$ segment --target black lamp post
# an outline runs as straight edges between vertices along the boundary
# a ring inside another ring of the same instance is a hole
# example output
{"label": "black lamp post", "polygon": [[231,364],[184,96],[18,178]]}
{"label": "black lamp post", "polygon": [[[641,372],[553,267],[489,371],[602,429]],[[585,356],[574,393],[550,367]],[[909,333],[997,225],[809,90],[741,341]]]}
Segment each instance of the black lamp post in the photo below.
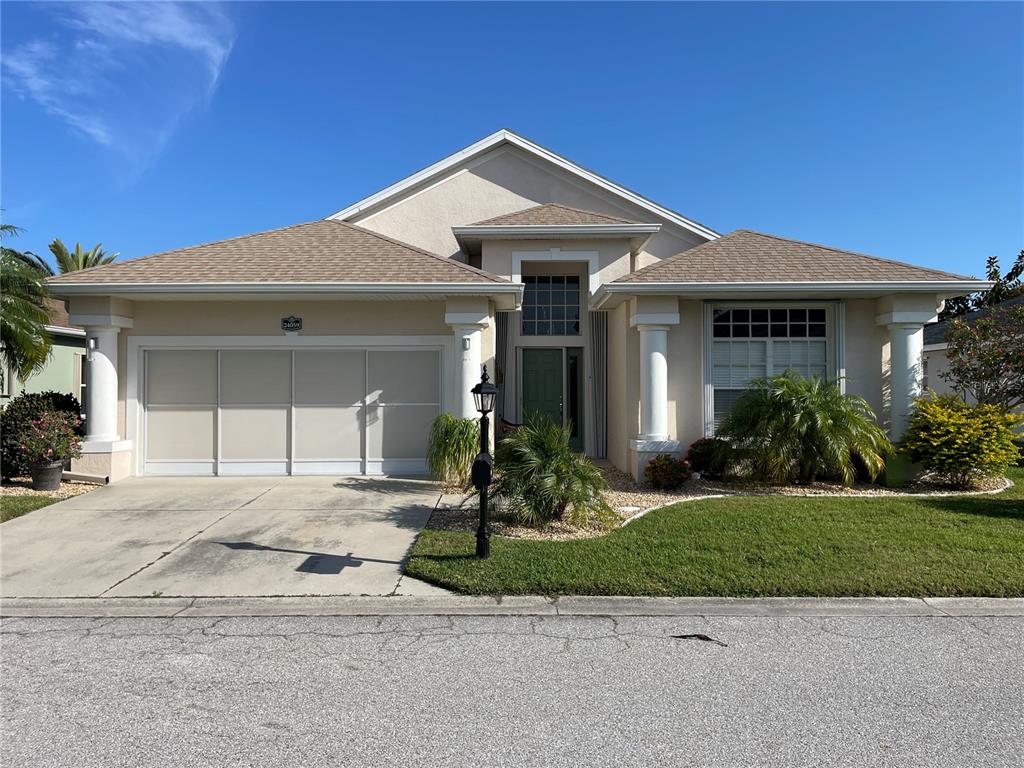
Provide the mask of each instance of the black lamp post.
{"label": "black lamp post", "polygon": [[473,395],[476,408],[481,413],[480,426],[480,451],[473,462],[471,475],[473,484],[480,493],[480,518],[476,538],[476,554],[478,558],[487,558],[490,553],[490,534],[488,512],[488,489],[492,475],[492,461],[489,451],[489,423],[488,414],[493,411],[494,402],[498,391],[497,387],[490,382],[486,367],[483,366],[481,381],[471,391]]}

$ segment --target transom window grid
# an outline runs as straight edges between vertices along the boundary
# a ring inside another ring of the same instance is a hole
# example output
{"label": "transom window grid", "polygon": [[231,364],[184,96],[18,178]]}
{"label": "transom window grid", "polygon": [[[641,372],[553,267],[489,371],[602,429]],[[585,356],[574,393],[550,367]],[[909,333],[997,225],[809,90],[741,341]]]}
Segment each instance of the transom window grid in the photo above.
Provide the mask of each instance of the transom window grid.
{"label": "transom window grid", "polygon": [[522,310],[521,332],[522,336],[580,336],[580,276],[523,276],[524,294]]}

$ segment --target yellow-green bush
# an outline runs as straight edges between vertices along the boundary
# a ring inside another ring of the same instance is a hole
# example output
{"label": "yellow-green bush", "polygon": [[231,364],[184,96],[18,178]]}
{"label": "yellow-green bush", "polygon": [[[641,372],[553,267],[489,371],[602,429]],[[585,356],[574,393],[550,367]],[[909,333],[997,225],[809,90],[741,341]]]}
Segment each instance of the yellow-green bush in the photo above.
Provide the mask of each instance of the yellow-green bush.
{"label": "yellow-green bush", "polygon": [[980,478],[1003,475],[1019,458],[1018,448],[1014,443],[1015,434],[1014,427],[1022,418],[993,405],[982,404],[971,406],[955,395],[933,396],[918,399],[903,442],[903,448],[925,467],[956,487],[967,487]]}

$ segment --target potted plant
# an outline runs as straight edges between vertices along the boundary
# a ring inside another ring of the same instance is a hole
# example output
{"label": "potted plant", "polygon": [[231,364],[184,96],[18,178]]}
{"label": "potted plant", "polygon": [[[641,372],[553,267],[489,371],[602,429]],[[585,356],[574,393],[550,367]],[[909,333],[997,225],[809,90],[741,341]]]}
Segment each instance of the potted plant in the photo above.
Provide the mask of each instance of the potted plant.
{"label": "potted plant", "polygon": [[48,411],[33,420],[23,439],[21,447],[29,463],[32,485],[35,490],[52,491],[59,488],[65,461],[81,456],[80,442],[75,430],[81,423],[78,417],[65,412]]}

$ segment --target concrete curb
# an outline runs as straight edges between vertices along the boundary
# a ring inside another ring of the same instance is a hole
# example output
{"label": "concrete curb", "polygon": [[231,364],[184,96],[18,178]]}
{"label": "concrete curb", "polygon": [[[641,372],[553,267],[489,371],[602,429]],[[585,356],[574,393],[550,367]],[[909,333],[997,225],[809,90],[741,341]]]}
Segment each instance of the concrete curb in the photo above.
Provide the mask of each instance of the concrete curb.
{"label": "concrete curb", "polygon": [[978,617],[985,616],[1024,617],[1024,598],[750,598],[565,596],[556,598],[537,596],[490,597],[482,596],[326,596],[320,597],[112,598],[0,598],[0,616],[7,618],[164,618],[213,617],[465,615],[482,616],[526,615],[535,616],[686,616],[749,617]]}

